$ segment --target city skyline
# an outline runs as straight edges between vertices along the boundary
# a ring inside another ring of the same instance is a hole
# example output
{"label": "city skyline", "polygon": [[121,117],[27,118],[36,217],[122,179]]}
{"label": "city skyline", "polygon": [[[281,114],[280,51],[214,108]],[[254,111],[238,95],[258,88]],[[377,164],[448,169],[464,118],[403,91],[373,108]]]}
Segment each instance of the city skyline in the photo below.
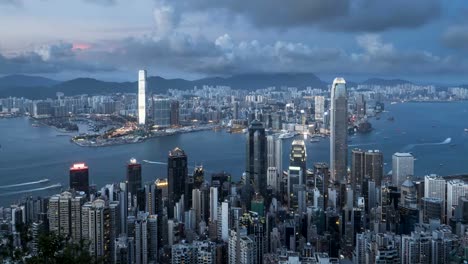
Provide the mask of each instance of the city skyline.
{"label": "city skyline", "polygon": [[59,263],[120,264],[350,264],[462,264],[468,262],[468,172],[466,156],[468,149],[468,101],[467,58],[468,20],[464,19],[468,4],[461,0],[392,0],[300,0],[287,3],[280,0],[235,1],[101,0],[40,1],[0,0],[0,36],[0,184],[0,262],[15,264]]}

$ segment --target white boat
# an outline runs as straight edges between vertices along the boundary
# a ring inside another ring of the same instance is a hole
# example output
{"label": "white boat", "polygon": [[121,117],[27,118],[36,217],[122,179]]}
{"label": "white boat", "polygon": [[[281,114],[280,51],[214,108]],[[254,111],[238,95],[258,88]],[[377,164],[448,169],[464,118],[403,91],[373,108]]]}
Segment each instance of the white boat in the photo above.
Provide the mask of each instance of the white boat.
{"label": "white boat", "polygon": [[278,138],[283,139],[291,138],[295,136],[295,134],[291,132],[289,132],[281,134]]}
{"label": "white boat", "polygon": [[468,132],[468,128],[465,128],[464,131],[467,132]]}
{"label": "white boat", "polygon": [[316,138],[312,138],[310,141],[311,143],[315,143],[320,142],[320,139]]}

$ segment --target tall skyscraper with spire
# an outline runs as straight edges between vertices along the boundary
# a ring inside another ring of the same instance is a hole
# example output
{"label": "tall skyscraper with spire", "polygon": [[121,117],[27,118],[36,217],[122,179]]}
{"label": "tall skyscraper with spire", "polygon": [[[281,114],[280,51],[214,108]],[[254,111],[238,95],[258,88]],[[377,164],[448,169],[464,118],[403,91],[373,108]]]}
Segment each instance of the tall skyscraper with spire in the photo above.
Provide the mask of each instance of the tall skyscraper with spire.
{"label": "tall skyscraper with spire", "polygon": [[147,74],[146,70],[141,70],[139,71],[138,84],[138,124],[141,125],[145,125],[146,123],[146,78]]}
{"label": "tall skyscraper with spire", "polygon": [[347,173],[347,124],[348,120],[347,107],[347,96],[346,83],[344,79],[339,77],[334,79],[331,89],[331,104],[330,113],[331,117],[330,128],[330,165],[331,181],[338,181],[344,184]]}

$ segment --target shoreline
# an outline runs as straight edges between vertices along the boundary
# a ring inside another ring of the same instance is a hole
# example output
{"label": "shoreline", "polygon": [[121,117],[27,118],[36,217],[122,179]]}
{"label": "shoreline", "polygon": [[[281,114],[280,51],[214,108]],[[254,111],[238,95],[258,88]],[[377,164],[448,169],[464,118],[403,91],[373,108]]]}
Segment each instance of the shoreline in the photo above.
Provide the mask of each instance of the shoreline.
{"label": "shoreline", "polygon": [[195,129],[189,131],[187,130],[183,130],[170,133],[166,133],[156,134],[151,136],[143,137],[132,139],[128,139],[128,141],[127,142],[124,138],[122,141],[116,140],[118,141],[113,141],[108,139],[104,141],[99,144],[91,144],[90,141],[85,141],[88,143],[80,143],[80,142],[73,139],[69,140],[73,143],[79,146],[80,147],[84,147],[84,148],[88,147],[92,148],[107,147],[122,145],[132,144],[136,144],[144,142],[151,139],[156,138],[176,135],[181,134],[200,132],[204,131],[211,130],[215,127],[213,126],[214,127],[209,127],[193,128]]}

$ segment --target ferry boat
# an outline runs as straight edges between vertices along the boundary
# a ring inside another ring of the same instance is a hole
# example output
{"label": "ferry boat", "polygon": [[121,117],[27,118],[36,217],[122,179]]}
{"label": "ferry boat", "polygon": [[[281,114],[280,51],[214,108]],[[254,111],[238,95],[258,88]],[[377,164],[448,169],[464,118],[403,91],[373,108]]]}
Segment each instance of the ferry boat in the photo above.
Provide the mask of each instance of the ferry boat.
{"label": "ferry boat", "polygon": [[291,132],[289,132],[281,134],[278,138],[283,139],[291,138],[295,136],[295,134]]}
{"label": "ferry boat", "polygon": [[465,127],[464,132],[468,132],[468,128],[466,128]]}
{"label": "ferry boat", "polygon": [[316,143],[321,141],[317,138],[313,138],[309,141],[312,143]]}

